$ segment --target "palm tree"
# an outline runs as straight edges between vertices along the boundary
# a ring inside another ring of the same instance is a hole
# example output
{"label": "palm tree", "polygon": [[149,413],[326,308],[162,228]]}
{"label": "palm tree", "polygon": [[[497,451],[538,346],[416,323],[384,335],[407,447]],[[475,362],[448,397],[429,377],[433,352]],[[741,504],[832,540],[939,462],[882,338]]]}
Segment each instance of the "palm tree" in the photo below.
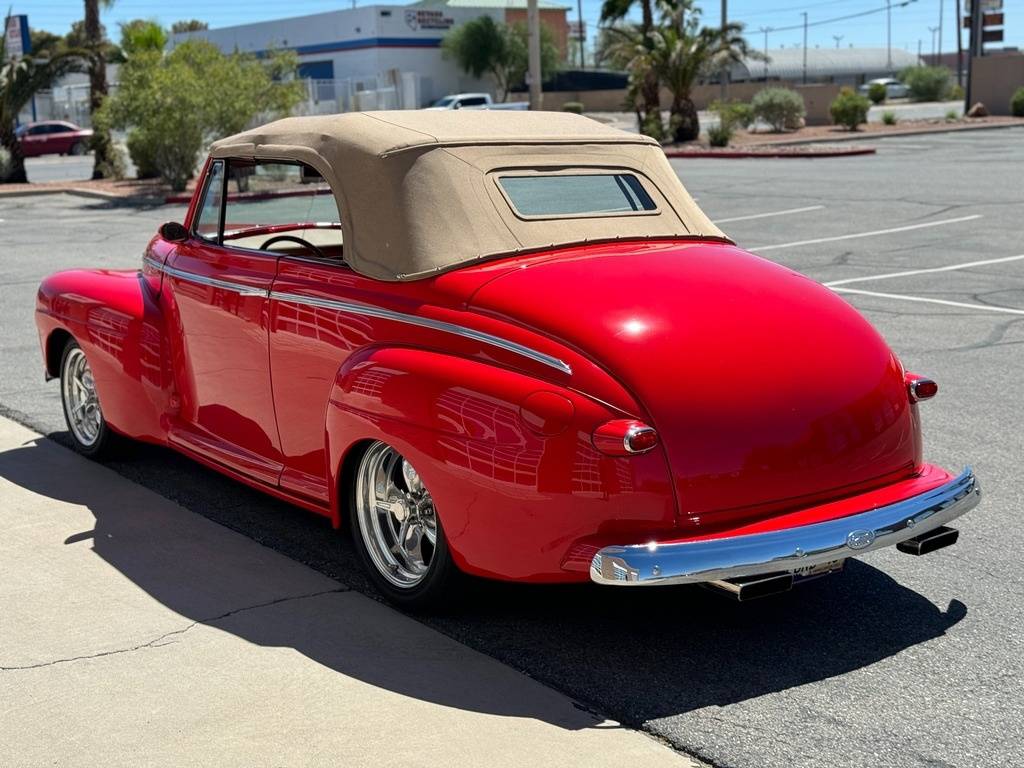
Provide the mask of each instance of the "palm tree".
{"label": "palm tree", "polygon": [[84,23],[86,42],[86,48],[91,52],[89,69],[90,91],[89,103],[94,129],[91,146],[94,151],[94,167],[92,175],[93,180],[103,178],[117,163],[109,129],[102,125],[96,125],[95,116],[107,95],[106,64],[102,28],[100,22],[100,7],[110,8],[115,0],[84,0]]}
{"label": "palm tree", "polygon": [[50,88],[57,79],[67,73],[81,68],[84,52],[71,49],[53,53],[46,60],[40,57],[26,56],[17,61],[8,58],[6,48],[6,35],[0,37],[0,145],[10,154],[10,167],[0,181],[8,183],[27,183],[23,152],[15,133],[15,123],[18,115],[30,101],[36,92]]}
{"label": "palm tree", "polygon": [[664,13],[664,25],[655,31],[651,57],[658,80],[671,92],[670,121],[670,132],[674,141],[683,142],[696,139],[700,132],[698,113],[690,92],[698,78],[727,71],[733,64],[745,59],[759,59],[762,55],[750,49],[742,34],[744,24],[731,22],[724,29],[700,27],[699,12],[694,9],[692,0],[687,0]]}
{"label": "palm tree", "polygon": [[[629,59],[637,66],[636,70],[630,70],[631,80],[639,100],[638,112],[641,131],[661,139],[661,125],[658,75],[651,67],[641,68],[635,55]],[[640,25],[634,28],[638,35],[640,44],[648,54],[653,50],[655,44],[653,36],[654,26],[654,8],[658,0],[603,0],[600,19],[602,24],[613,24],[622,21],[629,13],[635,4],[639,1],[642,16]],[[663,4],[670,7],[676,4],[670,0],[662,0]]]}

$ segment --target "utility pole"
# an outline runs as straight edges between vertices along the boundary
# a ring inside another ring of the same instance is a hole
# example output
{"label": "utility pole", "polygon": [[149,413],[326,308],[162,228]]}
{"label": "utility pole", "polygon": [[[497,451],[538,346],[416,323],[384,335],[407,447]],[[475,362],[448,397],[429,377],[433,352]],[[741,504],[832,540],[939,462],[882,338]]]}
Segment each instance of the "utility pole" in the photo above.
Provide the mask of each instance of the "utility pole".
{"label": "utility pole", "polygon": [[939,9],[938,32],[938,44],[937,49],[938,53],[937,64],[940,59],[941,61],[942,54],[943,32],[943,12],[944,0],[939,0]]}
{"label": "utility pole", "polygon": [[963,88],[963,63],[961,19],[961,4],[960,0],[956,0],[955,23],[957,47],[957,81],[959,86]]}
{"label": "utility pole", "polygon": [[918,64],[919,64],[921,60],[922,48],[922,41],[920,38],[918,41],[917,52],[917,56]]}
{"label": "utility pole", "polygon": [[833,37],[836,43],[836,49],[839,49],[841,40],[844,38],[844,35],[833,35]]}
{"label": "utility pole", "polygon": [[891,0],[886,0],[887,26],[887,69],[891,74],[892,70],[891,39]]}
{"label": "utility pole", "polygon": [[764,78],[767,83],[768,77],[768,33],[773,29],[770,27],[760,27],[759,31],[764,34],[764,45],[763,49],[764,57]]}
{"label": "utility pole", "polygon": [[584,22],[582,16],[582,0],[577,0],[578,19],[579,29],[579,42],[580,68],[585,70],[584,53],[584,42],[585,38],[584,27]]}
{"label": "utility pole", "polygon": [[970,109],[972,98],[972,83],[973,61],[975,57],[980,57],[983,50],[983,36],[982,29],[983,17],[980,0],[973,0],[971,4],[970,17],[971,21],[969,35],[967,81],[965,93],[965,113]]}
{"label": "utility pole", "polygon": [[802,12],[803,20],[803,53],[802,76],[803,85],[807,83],[807,48],[808,26],[808,12]]}
{"label": "utility pole", "polygon": [[[721,42],[722,52],[724,53],[727,46],[727,0],[721,0]],[[723,103],[727,101],[728,95],[729,78],[730,74],[723,57],[723,68],[720,74],[720,97]]]}
{"label": "utility pole", "polygon": [[931,55],[932,61],[932,66],[937,66],[936,49],[936,34],[939,28],[937,27],[928,27],[929,32],[931,33],[932,39],[932,51]]}
{"label": "utility pole", "polygon": [[528,0],[527,6],[528,42],[528,68],[529,90],[529,110],[540,110],[542,106],[542,81],[540,47],[540,29],[538,5],[538,0]]}

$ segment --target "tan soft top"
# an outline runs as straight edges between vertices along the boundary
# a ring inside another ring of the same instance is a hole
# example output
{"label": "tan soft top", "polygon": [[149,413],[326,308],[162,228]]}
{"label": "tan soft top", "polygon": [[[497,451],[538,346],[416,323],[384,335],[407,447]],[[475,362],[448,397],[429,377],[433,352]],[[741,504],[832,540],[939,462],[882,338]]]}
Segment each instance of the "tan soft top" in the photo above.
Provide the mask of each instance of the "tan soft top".
{"label": "tan soft top", "polygon": [[[502,111],[415,111],[411,110],[286,118],[215,142],[210,156],[302,161],[317,170],[331,184],[341,214],[346,262],[359,273],[385,280],[412,280],[475,261],[526,251],[580,243],[649,237],[709,237],[727,239],[696,205],[668,163],[659,145],[650,139],[608,127],[585,117],[566,113]],[[516,214],[498,187],[497,173],[634,172],[658,208],[640,215],[597,214],[585,216],[526,218]]]}

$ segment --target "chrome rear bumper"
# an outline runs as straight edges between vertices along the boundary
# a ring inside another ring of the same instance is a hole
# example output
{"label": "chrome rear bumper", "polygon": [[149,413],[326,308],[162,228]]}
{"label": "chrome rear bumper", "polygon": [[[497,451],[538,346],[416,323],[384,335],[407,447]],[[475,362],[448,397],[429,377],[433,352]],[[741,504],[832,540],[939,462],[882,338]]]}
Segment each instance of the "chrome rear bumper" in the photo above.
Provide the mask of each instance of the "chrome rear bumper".
{"label": "chrome rear bumper", "polygon": [[982,490],[969,466],[958,477],[935,489],[887,506],[829,521],[776,531],[700,541],[605,547],[594,556],[590,569],[591,580],[601,584],[632,586],[708,582],[765,573],[794,570],[862,554],[896,544],[943,525],[967,512],[978,503]]}

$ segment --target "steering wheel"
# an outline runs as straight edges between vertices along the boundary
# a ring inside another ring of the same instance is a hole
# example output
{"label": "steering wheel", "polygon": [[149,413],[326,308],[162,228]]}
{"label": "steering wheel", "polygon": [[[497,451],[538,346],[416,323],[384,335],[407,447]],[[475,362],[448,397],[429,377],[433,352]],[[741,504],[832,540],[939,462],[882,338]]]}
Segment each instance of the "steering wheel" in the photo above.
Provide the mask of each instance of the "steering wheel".
{"label": "steering wheel", "polygon": [[297,243],[308,248],[315,253],[315,255],[321,258],[327,258],[321,249],[317,246],[299,237],[285,234],[272,237],[267,240],[260,246],[260,250],[267,250],[272,245],[278,242],[289,241]]}

